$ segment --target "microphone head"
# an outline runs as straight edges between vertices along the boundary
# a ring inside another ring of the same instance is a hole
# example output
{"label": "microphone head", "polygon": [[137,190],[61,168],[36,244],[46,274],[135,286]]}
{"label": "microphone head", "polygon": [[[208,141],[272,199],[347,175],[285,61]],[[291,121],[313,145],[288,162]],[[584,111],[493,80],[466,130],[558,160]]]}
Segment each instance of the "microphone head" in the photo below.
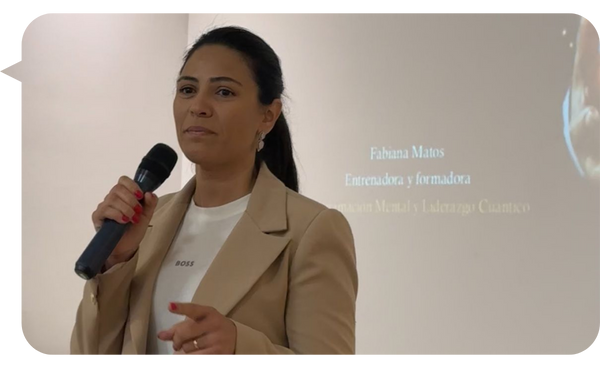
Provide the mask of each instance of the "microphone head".
{"label": "microphone head", "polygon": [[168,178],[176,163],[178,158],[177,153],[167,145],[162,143],[158,143],[152,148],[142,160],[138,168],[138,169],[144,169],[152,173],[162,183]]}

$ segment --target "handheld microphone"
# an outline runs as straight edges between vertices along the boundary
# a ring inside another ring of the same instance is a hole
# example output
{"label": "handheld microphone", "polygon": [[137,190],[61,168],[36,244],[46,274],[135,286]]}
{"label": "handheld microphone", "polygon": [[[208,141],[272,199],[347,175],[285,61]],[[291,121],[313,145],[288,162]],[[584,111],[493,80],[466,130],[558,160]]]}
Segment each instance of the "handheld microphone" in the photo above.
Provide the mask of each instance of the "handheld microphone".
{"label": "handheld microphone", "polygon": [[[86,280],[93,278],[100,270],[120,240],[131,224],[132,223],[122,224],[110,219],[105,219],[103,224],[79,258],[75,264],[75,273]],[[165,144],[159,143],[154,146],[142,160],[135,174],[134,181],[139,186],[143,193],[154,191],[168,178],[177,161],[177,155],[175,151]]]}

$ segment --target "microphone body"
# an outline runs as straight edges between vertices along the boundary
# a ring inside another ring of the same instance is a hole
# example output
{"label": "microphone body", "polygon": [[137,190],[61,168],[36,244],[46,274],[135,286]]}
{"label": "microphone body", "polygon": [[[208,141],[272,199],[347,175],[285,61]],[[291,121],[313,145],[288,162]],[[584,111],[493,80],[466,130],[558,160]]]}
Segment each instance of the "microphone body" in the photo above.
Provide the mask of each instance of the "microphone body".
{"label": "microphone body", "polygon": [[[132,223],[122,224],[110,219],[105,219],[103,224],[79,258],[76,262],[75,269],[76,274],[86,280],[91,279],[98,274],[108,258],[124,234]],[[138,168],[134,177],[134,181],[140,188],[143,193],[152,192],[158,188],[169,175],[177,160],[176,153],[169,147],[159,143],[144,159]],[[166,162],[162,162],[160,157],[155,157],[159,154],[166,154]]]}

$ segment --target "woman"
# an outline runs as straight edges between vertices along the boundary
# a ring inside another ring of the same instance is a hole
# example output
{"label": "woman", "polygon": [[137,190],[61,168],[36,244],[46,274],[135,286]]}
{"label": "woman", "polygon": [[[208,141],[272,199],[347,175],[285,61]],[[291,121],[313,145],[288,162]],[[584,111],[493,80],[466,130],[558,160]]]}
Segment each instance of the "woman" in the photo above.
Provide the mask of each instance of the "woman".
{"label": "woman", "polygon": [[281,96],[284,88],[279,60],[273,50],[259,37],[241,28],[225,27],[204,34],[187,53],[178,79],[173,108],[178,140],[182,151],[196,166],[196,174],[181,191],[158,198],[152,193],[143,193],[130,178],[122,177],[91,216],[97,229],[105,218],[132,224],[107,261],[101,274],[86,282],[71,341],[71,353],[182,353],[186,354],[355,353],[355,305],[358,285],[353,237],[348,223],[340,213],[300,195],[289,130],[282,109]]}

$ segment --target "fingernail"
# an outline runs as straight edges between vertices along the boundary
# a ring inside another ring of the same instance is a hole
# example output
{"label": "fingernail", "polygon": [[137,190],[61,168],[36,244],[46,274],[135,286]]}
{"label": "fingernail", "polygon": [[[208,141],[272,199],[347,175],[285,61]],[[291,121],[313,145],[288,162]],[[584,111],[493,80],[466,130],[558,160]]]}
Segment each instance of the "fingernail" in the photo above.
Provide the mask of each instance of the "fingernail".
{"label": "fingernail", "polygon": [[130,221],[129,217],[128,217],[124,215],[123,214],[122,219],[124,222],[128,222]]}
{"label": "fingernail", "polygon": [[143,212],[143,210],[141,206],[142,205],[137,204],[139,205],[136,205],[134,208],[134,212],[135,210],[136,214],[139,214]]}
{"label": "fingernail", "polygon": [[136,198],[138,199],[142,199],[144,197],[143,193],[139,190],[138,189],[135,193]]}
{"label": "fingernail", "polygon": [[136,213],[132,218],[133,223],[136,224],[139,222],[139,217]]}
{"label": "fingernail", "polygon": [[176,311],[177,307],[175,303],[169,303],[169,309],[174,311],[175,309]]}

